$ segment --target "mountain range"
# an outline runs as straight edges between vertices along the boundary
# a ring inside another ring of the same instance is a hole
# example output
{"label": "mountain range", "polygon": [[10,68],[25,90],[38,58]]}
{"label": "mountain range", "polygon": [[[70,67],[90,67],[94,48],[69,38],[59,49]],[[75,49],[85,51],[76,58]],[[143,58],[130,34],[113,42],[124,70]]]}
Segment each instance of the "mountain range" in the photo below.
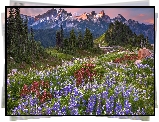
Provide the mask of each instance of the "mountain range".
{"label": "mountain range", "polygon": [[52,8],[45,13],[37,15],[34,17],[29,16],[21,14],[21,16],[24,20],[27,16],[28,20],[28,27],[31,28],[31,27],[36,30],[43,29],[53,29],[55,30],[60,29],[61,24],[63,28],[63,30],[69,32],[73,27],[75,31],[82,31],[82,33],[85,31],[86,27],[90,29],[93,34],[94,38],[98,38],[101,35],[106,32],[106,31],[109,27],[109,24],[114,22],[117,20],[130,27],[131,30],[137,34],[137,35],[142,34],[146,37],[148,37],[150,43],[153,44],[154,44],[154,24],[152,24],[148,25],[143,23],[138,23],[140,22],[130,19],[125,19],[121,14],[117,14],[117,16],[116,17],[111,19],[108,15],[105,14],[104,10],[100,10],[102,11],[99,13],[95,13],[97,12],[93,11],[89,13],[85,12],[85,13],[79,15],[78,13],[69,13],[63,9],[60,8],[59,10]]}

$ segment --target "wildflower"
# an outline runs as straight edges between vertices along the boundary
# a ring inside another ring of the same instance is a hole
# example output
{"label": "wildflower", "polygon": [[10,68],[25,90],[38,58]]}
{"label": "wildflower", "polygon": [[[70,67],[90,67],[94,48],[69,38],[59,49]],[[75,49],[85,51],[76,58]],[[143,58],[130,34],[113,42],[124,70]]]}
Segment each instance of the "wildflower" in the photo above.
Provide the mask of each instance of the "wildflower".
{"label": "wildflower", "polygon": [[60,102],[55,102],[52,108],[52,110],[57,111],[60,109]]}
{"label": "wildflower", "polygon": [[61,113],[64,115],[66,115],[66,107],[64,105],[61,109]]}
{"label": "wildflower", "polygon": [[51,115],[52,111],[51,108],[47,108],[46,113],[46,115]]}
{"label": "wildflower", "polygon": [[78,108],[73,108],[71,111],[71,115],[79,115],[78,110]]}
{"label": "wildflower", "polygon": [[101,115],[102,111],[101,110],[101,104],[100,104],[96,106],[98,107],[97,108],[96,115]]}

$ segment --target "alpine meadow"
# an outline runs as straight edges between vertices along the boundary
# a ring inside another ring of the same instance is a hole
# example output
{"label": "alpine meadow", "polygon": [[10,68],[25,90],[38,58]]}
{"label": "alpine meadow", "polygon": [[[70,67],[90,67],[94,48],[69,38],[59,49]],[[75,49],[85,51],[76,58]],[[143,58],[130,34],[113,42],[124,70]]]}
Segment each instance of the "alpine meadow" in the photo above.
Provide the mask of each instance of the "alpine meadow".
{"label": "alpine meadow", "polygon": [[[35,8],[20,8],[16,6],[15,8],[7,8],[6,33],[7,62],[6,97],[6,107],[7,115],[95,115],[107,115],[105,116],[129,115],[133,116],[138,115],[146,115],[151,116],[155,114],[155,81],[154,52],[155,48],[154,41],[154,23],[145,23],[146,21],[144,17],[148,17],[154,14],[153,7],[145,8],[101,8],[97,13],[94,7],[90,13],[86,8],[80,8],[77,12],[72,8],[51,8],[45,11],[45,8],[36,8],[37,14],[35,16],[29,15]],[[117,10],[119,9],[126,10],[132,14],[130,19],[130,15],[122,13],[116,13],[116,17],[110,17],[112,13],[104,12],[108,9]],[[152,12],[150,13],[141,13],[146,10]],[[136,11],[139,16],[134,20]],[[44,13],[40,13],[43,9]],[[143,21],[142,23],[138,21]]]}

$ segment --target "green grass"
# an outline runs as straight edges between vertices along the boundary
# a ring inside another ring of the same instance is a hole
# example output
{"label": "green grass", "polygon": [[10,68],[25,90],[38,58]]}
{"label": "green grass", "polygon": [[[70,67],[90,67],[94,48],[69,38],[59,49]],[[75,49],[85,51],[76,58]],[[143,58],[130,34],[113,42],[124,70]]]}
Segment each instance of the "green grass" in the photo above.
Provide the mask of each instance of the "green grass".
{"label": "green grass", "polygon": [[105,34],[102,35],[98,38],[94,40],[94,43],[97,44],[101,44],[101,46],[107,46],[108,45],[105,41]]}
{"label": "green grass", "polygon": [[98,50],[96,53],[92,51],[95,51],[93,50],[80,50],[80,49],[76,51],[73,55],[63,53],[59,51],[54,48],[47,48],[46,50],[47,54],[46,58],[44,58],[40,57],[40,59],[33,62],[29,64],[24,62],[22,63],[17,63],[13,60],[15,59],[10,59],[10,57],[7,57],[7,74],[13,69],[18,69],[18,71],[28,71],[31,67],[32,69],[34,68],[39,70],[43,70],[48,68],[49,67],[55,67],[62,64],[62,60],[65,61],[70,61],[74,58],[78,58],[93,57],[98,56],[103,52],[98,53]]}
{"label": "green grass", "polygon": [[[82,89],[84,88],[79,88],[79,89],[82,93],[84,95],[83,97],[87,102],[89,99],[90,95],[102,93],[104,91],[108,88],[108,93],[109,93],[108,97],[113,96],[115,95],[115,91],[114,89],[118,87],[119,88],[125,86],[125,91],[132,87],[134,89],[138,89],[138,95],[139,99],[138,101],[134,101],[134,92],[133,90],[130,96],[131,97],[128,97],[132,106],[132,111],[135,112],[138,110],[138,107],[143,108],[145,109],[146,113],[150,115],[153,114],[153,102],[154,98],[153,95],[154,85],[153,87],[154,81],[153,82],[154,76],[150,75],[153,74],[152,69],[154,65],[149,63],[154,59],[145,60],[143,63],[150,65],[150,68],[138,68],[134,65],[133,65],[126,67],[117,67],[114,65],[109,65],[105,62],[107,62],[117,57],[120,57],[124,54],[111,53],[103,55],[99,56],[98,57],[95,63],[96,65],[95,69],[98,75],[94,77],[95,80],[99,86],[95,91],[87,90],[89,91]],[[57,73],[53,70],[49,70],[43,69],[45,70],[41,73],[43,74],[43,78],[41,78],[41,74],[37,75],[35,70],[30,71],[25,74],[21,72],[21,73],[18,74],[11,77],[10,76],[10,81],[13,81],[7,89],[8,89],[7,93],[11,95],[11,97],[8,102],[8,107],[10,107],[11,108],[7,111],[11,114],[10,110],[17,106],[20,102],[20,98],[19,94],[24,84],[30,85],[33,81],[40,81],[38,80],[50,81],[55,85],[51,86],[53,90],[56,87],[57,90],[63,89],[62,88],[69,84],[73,84],[74,80],[74,78],[69,78],[73,76],[74,72],[80,68],[82,63],[85,63],[83,62],[78,62],[73,65],[74,66],[61,67],[57,69]],[[67,105],[68,105],[70,97],[71,94],[65,97],[63,95],[60,100],[62,106]],[[108,82],[106,85],[106,87],[102,87],[101,84],[105,84],[106,78],[110,81],[116,81],[110,87]],[[120,101],[123,105],[124,103],[124,99],[122,95],[122,93],[120,93],[120,94],[116,96]],[[47,103],[49,107],[50,106],[54,106],[52,105],[58,100],[54,97],[51,101],[51,103]],[[83,113],[86,108],[84,107],[80,107],[80,109],[79,113],[83,114]],[[51,50],[55,53],[59,52],[55,50]],[[56,82],[61,82],[61,86]],[[146,93],[143,93],[143,90],[146,90]],[[12,100],[11,98],[15,98],[17,100]],[[60,77],[57,80],[56,76]],[[119,75],[114,75],[114,73],[116,73]],[[138,78],[136,76],[140,75]],[[104,115],[104,113],[101,114]],[[97,77],[100,76],[102,77]]]}
{"label": "green grass", "polygon": [[70,60],[74,57],[72,55],[66,54],[59,52],[55,49],[51,48],[47,48],[49,49],[46,49],[47,53],[54,57],[59,58],[57,59]]}

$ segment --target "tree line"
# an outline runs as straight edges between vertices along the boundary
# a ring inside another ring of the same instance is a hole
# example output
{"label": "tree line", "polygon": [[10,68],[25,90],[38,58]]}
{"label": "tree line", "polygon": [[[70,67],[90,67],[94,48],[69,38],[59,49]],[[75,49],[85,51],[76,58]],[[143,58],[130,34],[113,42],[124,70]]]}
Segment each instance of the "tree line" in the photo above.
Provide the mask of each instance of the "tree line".
{"label": "tree line", "polygon": [[28,25],[27,27],[28,20],[27,18],[23,19],[21,18],[20,13],[20,8],[10,8],[9,13],[9,15],[7,19],[7,57],[11,57],[18,63],[19,63],[23,62],[30,63],[35,60],[40,58],[40,56],[44,56],[45,52],[43,47],[41,45],[40,41],[35,41],[34,36],[33,29],[28,30]]}
{"label": "tree line", "polygon": [[150,47],[150,44],[148,40],[148,37],[145,38],[143,34],[137,35],[130,30],[129,25],[128,27],[125,23],[123,24],[122,22],[116,21],[114,23],[110,23],[109,28],[105,33],[105,42],[108,43],[109,46],[113,46],[116,45],[126,47]]}
{"label": "tree line", "polygon": [[64,38],[63,29],[61,24],[61,28],[60,30],[56,32],[56,45],[57,49],[65,53],[73,54],[74,53],[79,49],[86,50],[90,50],[94,48],[93,38],[93,34],[91,32],[88,28],[86,28],[84,36],[83,36],[81,31],[79,31],[77,37],[73,28],[72,30],[71,30],[68,38]]}

